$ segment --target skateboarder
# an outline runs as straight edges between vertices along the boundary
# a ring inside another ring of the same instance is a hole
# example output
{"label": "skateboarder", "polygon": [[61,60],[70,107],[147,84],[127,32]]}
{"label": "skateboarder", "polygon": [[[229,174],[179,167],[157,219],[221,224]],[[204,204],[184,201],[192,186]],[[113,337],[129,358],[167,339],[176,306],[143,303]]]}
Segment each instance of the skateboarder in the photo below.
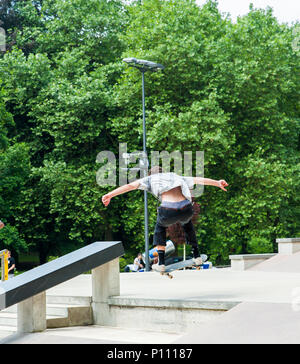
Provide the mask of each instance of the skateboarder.
{"label": "skateboarder", "polygon": [[165,266],[166,228],[178,222],[182,225],[185,235],[187,243],[192,246],[193,258],[196,265],[201,265],[202,261],[200,257],[197,240],[193,224],[191,220],[193,215],[192,199],[190,190],[197,184],[216,186],[226,191],[225,187],[229,184],[224,180],[218,181],[206,178],[196,177],[186,177],[180,176],[174,173],[163,173],[161,167],[155,166],[150,171],[148,176],[128,184],[122,186],[110,192],[102,197],[102,202],[107,207],[112,197],[137,189],[145,190],[151,193],[162,202],[158,209],[157,220],[154,233],[154,244],[157,248],[158,252],[158,264],[153,264],[152,269],[159,272],[165,272]]}

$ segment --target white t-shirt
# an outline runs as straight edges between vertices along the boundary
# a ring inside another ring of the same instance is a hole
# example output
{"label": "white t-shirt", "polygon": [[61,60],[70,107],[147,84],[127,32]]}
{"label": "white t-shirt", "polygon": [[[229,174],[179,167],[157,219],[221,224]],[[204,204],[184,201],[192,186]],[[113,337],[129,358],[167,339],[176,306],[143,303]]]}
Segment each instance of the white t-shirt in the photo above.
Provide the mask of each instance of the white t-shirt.
{"label": "white t-shirt", "polygon": [[142,190],[145,190],[152,193],[155,197],[161,200],[161,194],[170,190],[176,187],[181,187],[182,193],[185,198],[192,201],[192,198],[190,190],[194,187],[194,177],[188,177],[180,176],[172,172],[173,173],[159,173],[155,174],[145,177],[140,180],[140,184],[138,188]]}
{"label": "white t-shirt", "polygon": [[140,267],[140,262],[138,258],[135,258],[134,263],[134,267],[133,267],[135,271],[138,271]]}

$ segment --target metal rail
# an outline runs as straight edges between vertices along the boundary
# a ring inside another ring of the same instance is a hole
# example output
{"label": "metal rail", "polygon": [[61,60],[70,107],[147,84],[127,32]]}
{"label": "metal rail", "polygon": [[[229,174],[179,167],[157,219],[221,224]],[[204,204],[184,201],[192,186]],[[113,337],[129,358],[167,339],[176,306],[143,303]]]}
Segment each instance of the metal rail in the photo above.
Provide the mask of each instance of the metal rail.
{"label": "metal rail", "polygon": [[96,242],[75,251],[52,261],[30,270],[11,279],[0,283],[0,310],[4,309],[36,295],[90,270],[116,259],[124,254],[124,249],[121,242]]}

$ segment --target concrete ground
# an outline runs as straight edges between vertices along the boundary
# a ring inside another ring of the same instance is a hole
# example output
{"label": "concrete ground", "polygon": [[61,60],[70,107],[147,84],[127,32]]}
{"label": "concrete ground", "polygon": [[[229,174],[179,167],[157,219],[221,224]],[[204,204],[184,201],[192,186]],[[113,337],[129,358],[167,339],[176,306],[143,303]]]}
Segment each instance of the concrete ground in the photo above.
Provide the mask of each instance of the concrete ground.
{"label": "concrete ground", "polygon": [[[300,273],[295,273],[251,271],[235,272],[228,268],[224,269],[216,269],[196,271],[179,271],[174,273],[175,278],[171,280],[165,276],[161,276],[155,272],[135,273],[123,273],[120,275],[121,287],[120,296],[124,297],[149,299],[186,300],[194,300],[208,302],[259,302],[282,303],[292,303],[294,290],[300,287]],[[47,295],[86,296],[92,296],[91,280],[89,275],[81,275],[47,291]]]}
{"label": "concrete ground", "polygon": [[[283,343],[300,343],[300,268],[289,272],[276,272],[276,264],[271,267],[270,262],[265,272],[261,264],[259,269],[240,272],[234,272],[230,268],[195,271],[179,271],[174,273],[175,278],[171,280],[154,272],[136,273],[121,273],[121,296],[125,298],[138,299],[197,301],[212,303],[232,302],[241,303],[218,318],[206,323],[198,330],[185,333],[169,333],[140,330],[136,329],[106,328],[98,326],[77,327],[47,330],[42,333],[29,334],[21,337],[15,334],[3,339],[0,343],[128,343],[191,343]],[[47,295],[76,296],[91,296],[91,280],[89,275],[81,275],[76,278],[55,287],[47,291]],[[300,254],[297,261],[300,267]],[[292,263],[296,266],[295,256]],[[285,262],[288,267],[288,258]]]}
{"label": "concrete ground", "polygon": [[187,334],[175,340],[174,344],[269,344],[300,344],[300,311],[293,310],[290,304],[279,303],[245,302],[235,307],[222,315],[218,319],[207,323],[199,330],[193,330]]}
{"label": "concrete ground", "polygon": [[0,344],[154,344],[158,343],[163,344],[170,344],[183,336],[177,333],[165,333],[138,329],[106,327],[91,325],[93,326],[77,327],[71,327],[56,329],[47,329],[45,332],[22,335],[15,334],[8,336],[0,341]]}

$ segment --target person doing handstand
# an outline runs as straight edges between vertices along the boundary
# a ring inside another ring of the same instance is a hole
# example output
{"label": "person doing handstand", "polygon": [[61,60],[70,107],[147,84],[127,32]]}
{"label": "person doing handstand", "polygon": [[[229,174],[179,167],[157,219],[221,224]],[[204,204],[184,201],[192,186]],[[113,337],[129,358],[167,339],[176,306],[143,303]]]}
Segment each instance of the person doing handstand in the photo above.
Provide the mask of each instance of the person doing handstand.
{"label": "person doing handstand", "polygon": [[218,187],[225,191],[228,185],[225,180],[216,180],[199,177],[188,177],[180,176],[175,173],[163,173],[161,167],[156,166],[151,168],[148,176],[117,188],[102,197],[102,201],[105,206],[108,206],[112,198],[121,194],[138,189],[145,190],[151,193],[162,202],[158,209],[157,221],[155,226],[154,237],[154,241],[153,245],[157,247],[158,255],[158,264],[153,264],[152,269],[159,272],[165,272],[165,266],[166,232],[167,227],[179,222],[182,226],[184,231],[187,244],[192,245],[193,258],[195,265],[202,265],[202,260],[199,253],[198,243],[192,221],[193,213],[193,209],[191,191],[195,184],[208,185]]}

